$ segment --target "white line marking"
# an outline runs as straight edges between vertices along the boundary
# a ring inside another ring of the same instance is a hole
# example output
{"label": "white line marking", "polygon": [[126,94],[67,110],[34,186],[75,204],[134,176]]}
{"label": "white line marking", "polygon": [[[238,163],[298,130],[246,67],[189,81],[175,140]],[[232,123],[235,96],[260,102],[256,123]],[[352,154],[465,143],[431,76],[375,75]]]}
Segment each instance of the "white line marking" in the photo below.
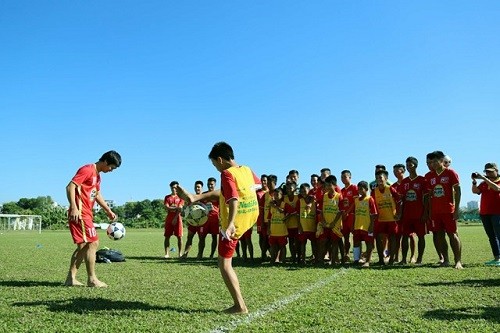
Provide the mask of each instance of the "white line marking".
{"label": "white line marking", "polygon": [[327,278],[319,281],[312,285],[306,287],[298,293],[291,295],[275,302],[257,311],[250,313],[242,318],[237,320],[232,320],[224,326],[219,327],[210,331],[210,333],[227,333],[232,331],[236,329],[242,325],[248,325],[256,319],[263,317],[268,314],[284,307],[290,303],[295,301],[307,294],[331,282],[340,276],[347,273],[347,270],[345,268],[341,268],[341,269]]}

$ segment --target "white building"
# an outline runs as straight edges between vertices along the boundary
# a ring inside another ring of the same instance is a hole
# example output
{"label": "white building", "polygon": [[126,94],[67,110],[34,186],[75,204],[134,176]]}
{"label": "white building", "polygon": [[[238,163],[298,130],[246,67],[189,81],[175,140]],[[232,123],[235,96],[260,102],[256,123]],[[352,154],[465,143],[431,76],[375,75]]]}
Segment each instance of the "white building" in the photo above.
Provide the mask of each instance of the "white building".
{"label": "white building", "polygon": [[468,202],[467,203],[467,209],[470,210],[475,210],[479,208],[478,201],[470,201]]}

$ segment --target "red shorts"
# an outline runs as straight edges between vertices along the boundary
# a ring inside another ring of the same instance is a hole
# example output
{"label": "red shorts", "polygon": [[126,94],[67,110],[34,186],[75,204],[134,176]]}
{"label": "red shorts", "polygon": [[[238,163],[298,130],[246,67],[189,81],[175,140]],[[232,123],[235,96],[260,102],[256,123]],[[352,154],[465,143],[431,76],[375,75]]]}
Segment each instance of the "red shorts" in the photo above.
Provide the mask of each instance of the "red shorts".
{"label": "red shorts", "polygon": [[334,233],[332,229],[328,228],[324,228],[323,231],[323,232],[318,238],[318,240],[326,240],[337,241],[341,239],[338,235]]}
{"label": "red shorts", "polygon": [[226,259],[232,258],[235,252],[235,250],[239,240],[237,239],[228,239],[224,238],[221,234],[219,234],[218,247],[218,255]]}
{"label": "red shorts", "polygon": [[203,224],[205,225],[200,226],[196,226],[188,225],[188,232],[194,234],[198,233],[199,236],[206,236],[208,233],[208,223]]}
{"label": "red shorts", "polygon": [[368,232],[364,230],[354,230],[353,233],[353,242],[355,243],[359,243],[362,241],[366,242],[364,243],[367,244],[373,244],[374,242],[374,237],[372,233],[371,237]]}
{"label": "red shorts", "polygon": [[178,237],[182,237],[183,235],[183,230],[182,223],[180,223],[178,222],[175,226],[171,223],[173,222],[165,222],[164,230],[164,237],[169,237],[173,235]]}
{"label": "red shorts", "polygon": [[275,245],[284,246],[288,243],[287,240],[287,236],[269,236],[269,244],[270,246]]}
{"label": "red shorts", "polygon": [[414,233],[418,235],[416,236],[422,237],[420,236],[425,236],[427,232],[426,223],[424,222],[419,218],[415,218],[413,219],[407,219],[403,220],[401,225],[402,229],[401,231],[402,235],[407,236],[409,236]]}
{"label": "red shorts", "polygon": [[392,235],[396,235],[398,231],[398,225],[396,221],[392,221],[382,222],[376,221],[374,225],[374,233],[375,235],[382,234]]}
{"label": "red shorts", "polygon": [[353,214],[349,214],[346,218],[342,220],[342,233],[344,236],[345,237],[349,235],[349,234],[353,232],[354,225],[354,221],[355,215]]}
{"label": "red shorts", "polygon": [[316,233],[314,232],[303,232],[298,234],[298,238],[299,242],[304,243],[308,240],[312,242],[315,241],[316,241]]}
{"label": "red shorts", "polygon": [[98,241],[98,236],[92,220],[88,220],[84,221],[85,220],[78,219],[77,221],[73,220],[69,222],[69,226],[71,235],[75,244],[88,243],[92,243]]}
{"label": "red shorts", "polygon": [[249,240],[251,239],[252,231],[253,231],[253,227],[252,227],[246,231],[241,237],[240,239]]}
{"label": "red shorts", "polygon": [[263,236],[267,236],[268,235],[267,224],[263,223],[261,224],[257,224],[257,233]]}
{"label": "red shorts", "polygon": [[215,218],[213,219],[209,219],[204,226],[207,228],[207,234],[216,235],[219,233],[219,220]]}
{"label": "red shorts", "polygon": [[436,231],[435,225],[433,220],[432,219],[428,219],[426,223],[428,232],[430,232],[435,233]]}
{"label": "red shorts", "polygon": [[297,238],[298,236],[298,228],[290,228],[286,229],[288,230],[288,238]]}
{"label": "red shorts", "polygon": [[438,214],[433,214],[432,217],[432,221],[434,222],[434,226],[435,232],[445,231],[447,233],[456,233],[457,231],[457,222],[454,218],[454,214],[452,213],[440,213]]}

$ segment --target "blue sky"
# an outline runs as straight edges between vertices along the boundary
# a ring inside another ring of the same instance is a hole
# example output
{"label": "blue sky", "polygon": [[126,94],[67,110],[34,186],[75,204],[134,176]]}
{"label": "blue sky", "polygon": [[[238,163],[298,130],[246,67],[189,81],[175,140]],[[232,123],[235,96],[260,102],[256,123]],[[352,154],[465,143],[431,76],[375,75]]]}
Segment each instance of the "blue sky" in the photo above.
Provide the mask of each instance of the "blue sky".
{"label": "blue sky", "polygon": [[0,125],[0,203],[47,195],[65,206],[65,187],[80,165],[94,162],[107,150],[114,149],[121,153],[124,162],[117,171],[103,176],[102,194],[120,204],[130,201],[162,198],[169,193],[168,183],[174,179],[191,188],[195,180],[219,175],[206,156],[215,142],[226,141],[234,147],[237,163],[250,165],[257,174],[275,173],[282,182],[289,169],[299,169],[301,181],[308,181],[310,175],[328,166],[338,177],[342,169],[351,169],[354,182],[373,179],[374,164],[394,165],[413,155],[420,160],[419,172],[426,173],[425,154],[439,149],[453,157],[452,167],[460,174],[463,191],[462,205],[478,197],[470,193],[470,172],[482,170],[486,161],[500,162],[498,143],[500,83],[500,5],[499,1],[310,1],[306,2],[278,1],[7,1],[0,2]]}

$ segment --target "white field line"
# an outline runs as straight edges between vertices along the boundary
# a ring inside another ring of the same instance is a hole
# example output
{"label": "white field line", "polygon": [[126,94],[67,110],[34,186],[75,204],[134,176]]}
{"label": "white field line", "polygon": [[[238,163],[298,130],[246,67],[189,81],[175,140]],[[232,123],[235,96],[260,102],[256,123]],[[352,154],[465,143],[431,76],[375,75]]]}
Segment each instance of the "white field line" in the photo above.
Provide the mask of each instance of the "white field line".
{"label": "white field line", "polygon": [[232,331],[236,329],[242,325],[247,325],[257,319],[265,316],[270,313],[280,309],[293,302],[297,300],[303,296],[319,288],[324,286],[329,283],[341,276],[347,273],[346,268],[342,268],[327,278],[319,281],[312,285],[307,286],[299,292],[279,300],[265,307],[254,312],[252,312],[240,319],[236,320],[232,320],[225,325],[226,326],[221,326],[210,331],[210,333],[227,333]]}

